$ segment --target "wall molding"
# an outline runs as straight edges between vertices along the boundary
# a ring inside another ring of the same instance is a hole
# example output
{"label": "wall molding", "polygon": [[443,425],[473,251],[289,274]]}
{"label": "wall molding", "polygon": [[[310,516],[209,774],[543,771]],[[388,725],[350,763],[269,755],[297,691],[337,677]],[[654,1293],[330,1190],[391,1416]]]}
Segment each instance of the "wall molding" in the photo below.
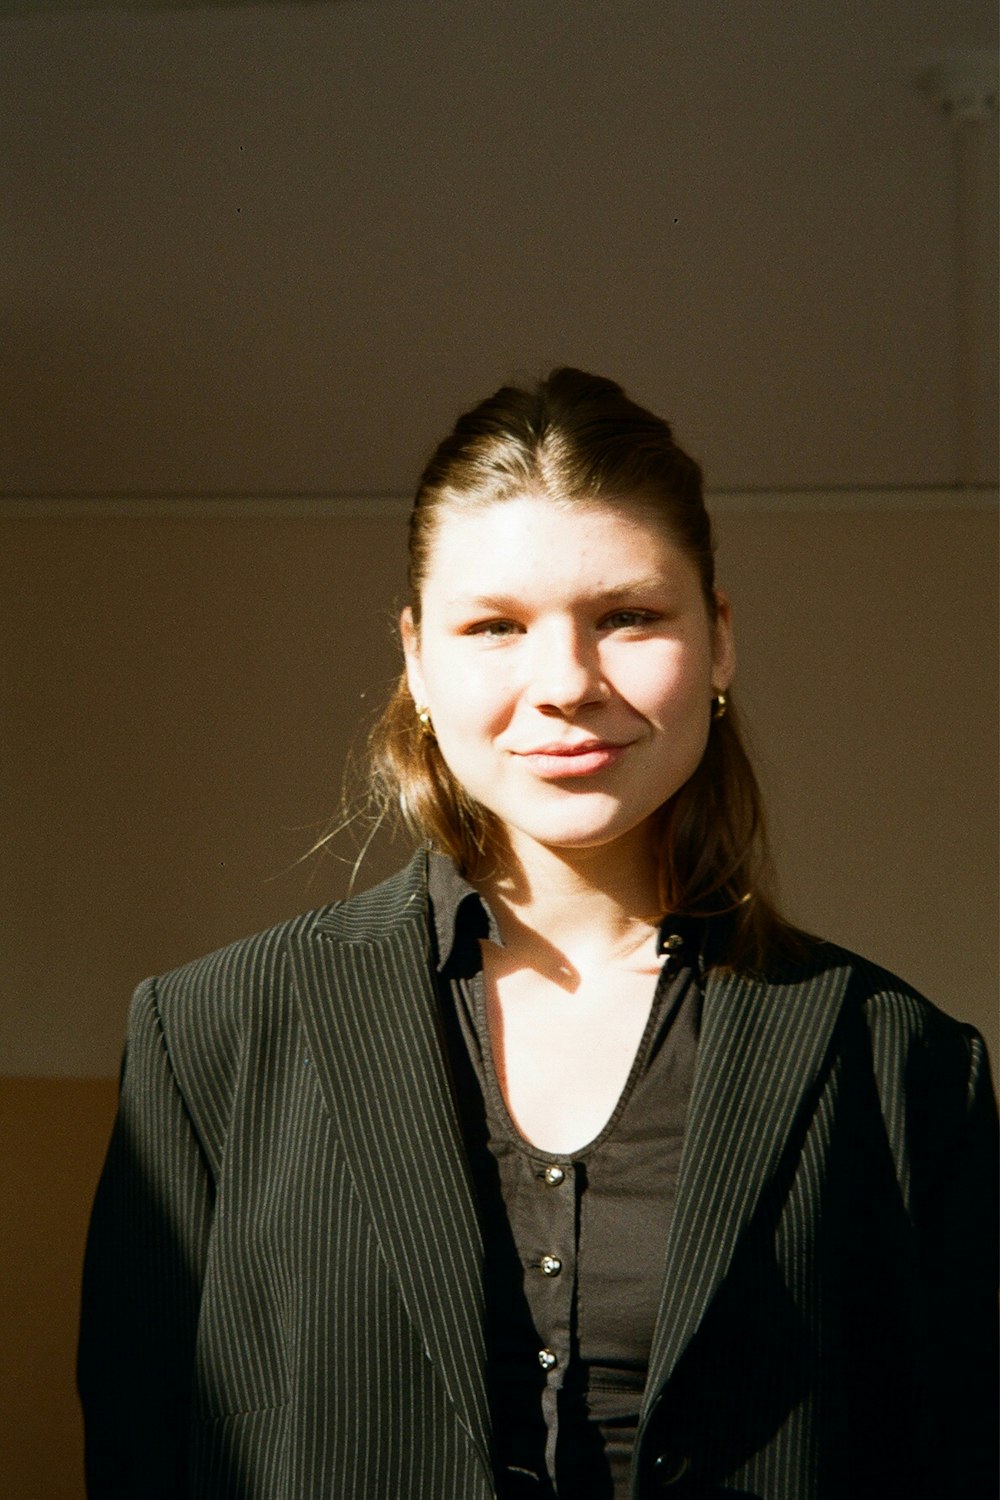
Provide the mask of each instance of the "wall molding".
{"label": "wall molding", "polygon": [[[95,495],[0,495],[0,520],[84,519],[221,519],[274,520],[326,518],[396,520],[409,514],[410,496],[389,494],[286,494],[203,495],[167,494]],[[705,492],[709,508],[716,513],[757,511],[764,512],[979,511],[998,509],[1000,494],[995,486],[935,486],[843,487],[798,489],[720,489]]]}

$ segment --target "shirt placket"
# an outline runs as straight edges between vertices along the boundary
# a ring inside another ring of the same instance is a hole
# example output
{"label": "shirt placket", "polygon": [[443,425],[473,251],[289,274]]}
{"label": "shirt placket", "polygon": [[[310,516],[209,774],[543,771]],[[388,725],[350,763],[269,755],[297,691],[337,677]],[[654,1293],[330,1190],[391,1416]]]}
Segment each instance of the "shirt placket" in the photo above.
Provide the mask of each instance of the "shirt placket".
{"label": "shirt placket", "polygon": [[550,1477],[555,1481],[559,1418],[559,1396],[569,1370],[572,1352],[574,1307],[577,1275],[577,1248],[581,1168],[572,1160],[540,1161],[524,1155],[521,1159],[530,1175],[526,1196],[531,1205],[531,1235],[521,1247],[525,1286],[539,1341],[536,1357],[545,1381],[541,1399],[546,1430],[545,1463]]}

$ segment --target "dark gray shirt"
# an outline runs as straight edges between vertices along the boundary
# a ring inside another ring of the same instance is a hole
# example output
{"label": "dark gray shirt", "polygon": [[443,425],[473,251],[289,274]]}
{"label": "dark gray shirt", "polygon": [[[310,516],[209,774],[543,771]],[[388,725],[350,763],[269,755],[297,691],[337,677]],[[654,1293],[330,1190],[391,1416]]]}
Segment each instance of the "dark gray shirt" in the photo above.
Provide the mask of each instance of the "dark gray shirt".
{"label": "dark gray shirt", "polygon": [[490,1389],[498,1489],[501,1497],[553,1497],[563,1500],[624,1500],[628,1493],[628,1474],[662,1284],[664,1257],[697,1050],[707,923],[665,918],[658,935],[662,964],[647,1024],[619,1103],[597,1138],[576,1152],[558,1156],[538,1149],[521,1138],[507,1110],[495,1071],[486,1020],[480,939],[501,940],[494,918],[486,903],[443,856],[431,857],[430,888],[438,974],[454,1081],[484,1233]]}

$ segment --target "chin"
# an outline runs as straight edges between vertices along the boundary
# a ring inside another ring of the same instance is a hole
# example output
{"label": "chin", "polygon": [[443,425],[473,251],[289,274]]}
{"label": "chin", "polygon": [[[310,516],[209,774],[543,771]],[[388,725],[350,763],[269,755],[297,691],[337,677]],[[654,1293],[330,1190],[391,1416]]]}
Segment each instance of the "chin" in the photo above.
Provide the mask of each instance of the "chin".
{"label": "chin", "polygon": [[650,818],[644,817],[637,822],[623,825],[609,824],[595,825],[591,823],[557,827],[512,828],[512,841],[515,846],[524,842],[545,848],[555,853],[585,852],[607,848],[627,842],[639,843]]}

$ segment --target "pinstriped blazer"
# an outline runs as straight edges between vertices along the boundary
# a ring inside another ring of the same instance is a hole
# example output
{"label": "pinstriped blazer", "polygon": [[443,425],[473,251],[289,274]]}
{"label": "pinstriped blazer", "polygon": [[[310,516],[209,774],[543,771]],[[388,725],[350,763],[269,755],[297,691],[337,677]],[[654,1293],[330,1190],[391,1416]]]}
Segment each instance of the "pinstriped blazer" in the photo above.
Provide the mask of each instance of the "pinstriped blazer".
{"label": "pinstriped blazer", "polygon": [[[95,1205],[86,1259],[79,1366],[90,1500],[488,1500],[495,1494],[485,1380],[480,1231],[447,1072],[439,1007],[428,957],[425,857],[374,891],[294,920],[140,987],[133,1001],[119,1113]],[[713,972],[706,985],[698,1063],[634,1465],[634,1496],[750,1496],[773,1500],[996,1496],[991,1429],[995,1112],[981,1039],[884,972],[832,946],[817,945],[812,963],[763,978]]]}

